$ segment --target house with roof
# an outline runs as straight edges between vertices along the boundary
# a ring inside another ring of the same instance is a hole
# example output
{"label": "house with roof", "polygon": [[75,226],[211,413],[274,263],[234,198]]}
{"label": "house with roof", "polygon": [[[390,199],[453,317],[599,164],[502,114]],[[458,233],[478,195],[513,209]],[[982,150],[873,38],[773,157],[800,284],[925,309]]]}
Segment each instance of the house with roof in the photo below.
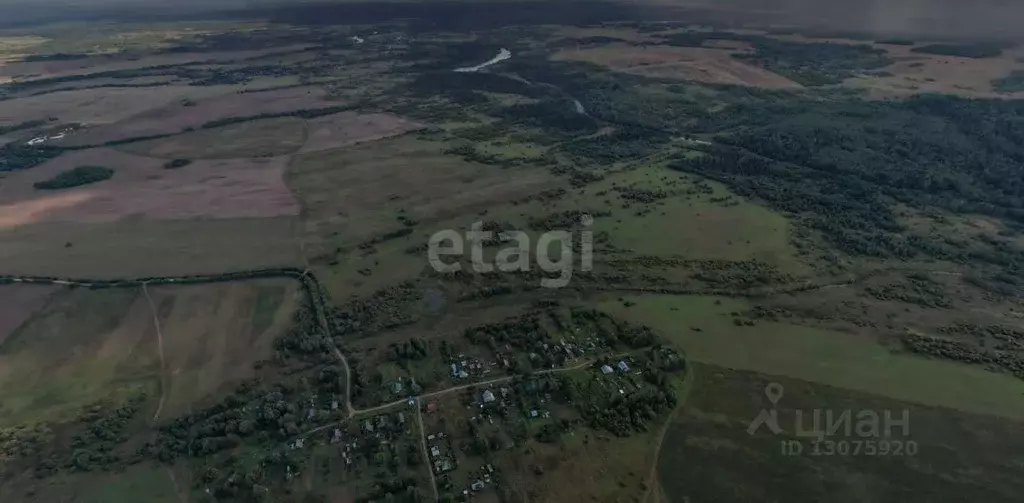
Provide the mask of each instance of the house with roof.
{"label": "house with roof", "polygon": [[491,390],[485,390],[482,394],[482,399],[484,403],[489,403],[493,402],[497,399]]}
{"label": "house with roof", "polygon": [[601,372],[606,375],[610,374],[614,371],[613,370],[610,366],[606,365],[602,365],[600,368]]}
{"label": "house with roof", "polygon": [[626,361],[620,360],[617,365],[619,370],[624,373],[629,371],[629,366],[624,362]]}

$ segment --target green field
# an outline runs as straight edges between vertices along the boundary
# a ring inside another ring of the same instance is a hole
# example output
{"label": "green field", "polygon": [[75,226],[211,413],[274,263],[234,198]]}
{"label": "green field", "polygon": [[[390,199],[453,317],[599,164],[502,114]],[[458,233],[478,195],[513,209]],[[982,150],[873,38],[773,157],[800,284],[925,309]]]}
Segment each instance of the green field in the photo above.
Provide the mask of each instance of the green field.
{"label": "green field", "polygon": [[604,302],[600,306],[609,313],[649,325],[683,349],[691,360],[741,370],[747,370],[791,377],[849,389],[877,394],[895,399],[1017,419],[1024,418],[1024,402],[1018,399],[1024,391],[1024,382],[1010,375],[990,372],[978,367],[893,353],[868,336],[860,336],[783,323],[760,321],[754,326],[737,327],[731,313],[745,311],[753,306],[741,300],[693,296],[627,296],[626,300],[636,304],[628,308],[615,299]]}
{"label": "green field", "polygon": [[[721,501],[778,501],[809,502],[832,501],[870,503],[914,501],[945,502],[971,501],[1016,502],[1022,488],[1016,454],[1022,446],[1020,437],[1014,434],[1017,423],[898,401],[867,393],[846,390],[800,380],[698,364],[692,394],[670,427],[660,453],[658,475],[668,503],[711,503]],[[808,419],[815,410],[832,414],[872,412],[883,418],[887,410],[898,420],[905,409],[909,419],[907,429],[893,428],[891,437],[846,435],[842,430],[818,443],[797,434],[795,415],[798,410]],[[772,407],[763,394],[766,384],[780,383],[786,391],[777,404],[781,433],[777,436],[764,427],[749,435],[748,428],[762,408]],[[803,445],[802,452],[783,454],[782,441]],[[846,449],[845,455],[827,451],[831,449]]]}

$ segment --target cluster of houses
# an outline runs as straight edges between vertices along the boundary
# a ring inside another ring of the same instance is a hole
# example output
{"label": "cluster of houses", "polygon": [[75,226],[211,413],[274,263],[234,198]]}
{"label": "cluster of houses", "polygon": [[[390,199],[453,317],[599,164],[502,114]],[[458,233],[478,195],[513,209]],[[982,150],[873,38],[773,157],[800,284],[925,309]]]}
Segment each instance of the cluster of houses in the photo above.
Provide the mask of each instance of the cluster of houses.
{"label": "cluster of houses", "polygon": [[[428,450],[431,465],[435,474],[442,474],[455,469],[457,465],[454,456],[451,455],[451,447],[450,443],[446,441],[447,435],[443,432],[429,434],[426,439],[428,443]],[[445,448],[447,443],[447,453]]]}
{"label": "cluster of houses", "polygon": [[470,483],[470,488],[463,490],[463,496],[468,497],[471,491],[475,493],[483,490],[492,483],[492,474],[494,474],[494,469],[491,464],[487,464],[481,467],[481,474]]}
{"label": "cluster of houses", "polygon": [[399,432],[409,433],[406,415],[401,411],[394,414],[381,414],[373,418],[369,418],[364,420],[361,428],[365,436],[374,436],[379,439],[385,438],[388,434]]}
{"label": "cluster of houses", "polygon": [[490,373],[490,364],[476,358],[467,358],[463,355],[459,355],[460,360],[455,361],[450,364],[450,369],[452,380],[463,380],[475,376],[483,376]]}
{"label": "cluster of houses", "polygon": [[617,371],[624,374],[630,372],[630,367],[624,360],[620,360],[616,365],[616,368],[614,369],[609,365],[606,364],[601,366],[600,369],[601,373],[605,375],[609,375]]}

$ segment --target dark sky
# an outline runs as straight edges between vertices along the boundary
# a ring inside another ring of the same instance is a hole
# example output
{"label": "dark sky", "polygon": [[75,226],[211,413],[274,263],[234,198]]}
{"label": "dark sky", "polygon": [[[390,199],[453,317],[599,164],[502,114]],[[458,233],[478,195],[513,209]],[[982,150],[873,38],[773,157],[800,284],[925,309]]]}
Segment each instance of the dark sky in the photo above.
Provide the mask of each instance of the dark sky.
{"label": "dark sky", "polygon": [[[1024,38],[1024,0],[621,0],[620,4],[640,8],[651,5],[704,8],[734,13],[738,17],[779,24],[826,26],[838,30],[924,33],[936,37],[997,37]],[[143,17],[158,13],[197,18],[213,10],[232,10],[271,5],[297,5],[304,0],[0,0],[0,25],[61,18],[108,19],[114,14]],[[531,3],[555,4],[561,0],[534,0],[523,4],[522,8],[528,10]],[[462,0],[468,3],[486,4],[496,0]],[[433,0],[412,0],[421,8]],[[334,0],[350,8],[354,0]],[[382,4],[389,0],[375,0],[367,3]]]}

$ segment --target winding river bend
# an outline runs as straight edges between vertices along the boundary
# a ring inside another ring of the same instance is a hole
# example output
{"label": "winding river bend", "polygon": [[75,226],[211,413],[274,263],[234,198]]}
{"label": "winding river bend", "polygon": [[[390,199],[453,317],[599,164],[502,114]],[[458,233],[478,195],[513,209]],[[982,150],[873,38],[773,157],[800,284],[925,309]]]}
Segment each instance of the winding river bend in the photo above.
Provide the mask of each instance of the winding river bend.
{"label": "winding river bend", "polygon": [[475,72],[504,60],[511,59],[512,53],[505,48],[501,48],[499,52],[496,56],[485,62],[476,66],[456,68],[454,72]]}
{"label": "winding river bend", "polygon": [[[453,71],[461,73],[468,73],[477,72],[487,67],[511,58],[512,54],[507,48],[501,48],[498,54],[489,60],[476,66],[455,68]],[[550,87],[556,89],[562,94],[570,99],[576,113],[584,115],[589,115],[581,102],[558,87],[552,84],[542,83],[535,83],[518,76],[506,76],[509,78],[523,82],[529,85],[540,85]]]}

